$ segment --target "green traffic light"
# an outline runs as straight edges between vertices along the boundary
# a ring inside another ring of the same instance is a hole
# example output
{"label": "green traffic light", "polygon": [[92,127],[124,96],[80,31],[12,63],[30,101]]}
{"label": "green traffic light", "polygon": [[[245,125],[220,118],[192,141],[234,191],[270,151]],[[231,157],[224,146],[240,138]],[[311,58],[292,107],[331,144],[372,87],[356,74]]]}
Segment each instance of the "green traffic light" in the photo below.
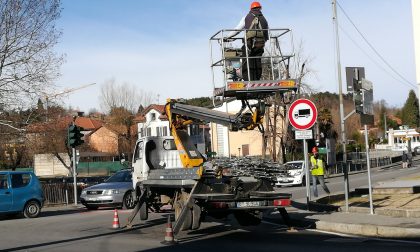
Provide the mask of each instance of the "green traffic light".
{"label": "green traffic light", "polygon": [[84,130],[84,129],[75,125],[70,125],[68,128],[68,146],[74,148],[84,143],[84,139],[83,141],[82,138],[84,135],[84,134],[80,132]]}

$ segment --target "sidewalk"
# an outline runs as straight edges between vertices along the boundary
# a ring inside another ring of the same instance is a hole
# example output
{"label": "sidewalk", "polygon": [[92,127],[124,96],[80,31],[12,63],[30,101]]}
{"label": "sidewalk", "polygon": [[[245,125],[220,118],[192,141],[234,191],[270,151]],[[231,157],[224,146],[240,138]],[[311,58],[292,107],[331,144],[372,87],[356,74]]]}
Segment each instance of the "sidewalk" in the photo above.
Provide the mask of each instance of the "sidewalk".
{"label": "sidewalk", "polygon": [[345,212],[343,195],[334,195],[330,198],[326,197],[320,199],[310,205],[311,211],[307,211],[307,205],[302,203],[294,202],[295,209],[289,209],[289,215],[292,220],[304,225],[312,224],[313,227],[320,230],[373,237],[394,238],[420,238],[420,196],[419,192],[420,184],[420,175],[412,175],[409,177],[402,178],[397,181],[387,181],[378,183],[373,185],[373,195],[374,215],[370,214],[369,195],[365,195],[366,189],[360,189],[352,193],[352,197],[349,200],[349,212]]}

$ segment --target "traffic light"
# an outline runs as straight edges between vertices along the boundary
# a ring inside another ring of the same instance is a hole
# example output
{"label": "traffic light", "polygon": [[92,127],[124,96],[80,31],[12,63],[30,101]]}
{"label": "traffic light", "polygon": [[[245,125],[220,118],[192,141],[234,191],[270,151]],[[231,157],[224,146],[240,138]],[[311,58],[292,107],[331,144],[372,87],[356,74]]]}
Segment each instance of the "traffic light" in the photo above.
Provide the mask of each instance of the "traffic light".
{"label": "traffic light", "polygon": [[353,98],[355,106],[356,113],[363,114],[363,104],[364,106],[363,92],[362,90],[358,90],[353,92]]}
{"label": "traffic light", "polygon": [[84,143],[84,139],[83,141],[82,138],[84,135],[84,134],[80,132],[84,130],[84,129],[75,125],[70,125],[68,128],[68,139],[67,143],[70,147],[74,148]]}
{"label": "traffic light", "polygon": [[353,91],[356,92],[360,91],[362,88],[362,81],[360,81],[357,79],[354,78],[352,79],[353,83]]}

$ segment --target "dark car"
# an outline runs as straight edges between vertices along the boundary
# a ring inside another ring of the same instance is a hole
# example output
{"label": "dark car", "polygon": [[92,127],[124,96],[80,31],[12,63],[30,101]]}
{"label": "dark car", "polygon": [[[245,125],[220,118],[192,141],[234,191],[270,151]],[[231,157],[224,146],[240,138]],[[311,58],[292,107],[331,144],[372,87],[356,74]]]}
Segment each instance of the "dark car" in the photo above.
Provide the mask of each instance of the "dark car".
{"label": "dark car", "polygon": [[28,218],[34,218],[39,216],[44,200],[42,188],[37,176],[32,172],[4,171],[0,171],[0,214],[8,214],[21,213]]}
{"label": "dark car", "polygon": [[132,195],[133,187],[131,170],[123,170],[116,173],[108,179],[103,183],[88,187],[82,190],[81,195],[81,202],[87,209],[91,210],[95,210],[101,207],[107,207],[111,206],[116,207],[121,207],[126,209],[130,209],[134,208],[135,204],[134,199]]}

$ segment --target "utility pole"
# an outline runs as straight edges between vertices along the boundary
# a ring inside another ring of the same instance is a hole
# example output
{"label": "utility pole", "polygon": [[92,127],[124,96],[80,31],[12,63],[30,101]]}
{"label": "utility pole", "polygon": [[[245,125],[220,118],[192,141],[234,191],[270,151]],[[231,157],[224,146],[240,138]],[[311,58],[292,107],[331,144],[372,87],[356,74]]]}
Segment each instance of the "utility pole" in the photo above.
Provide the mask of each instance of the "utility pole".
{"label": "utility pole", "polygon": [[345,180],[345,184],[346,212],[348,212],[348,176],[347,172],[346,141],[345,128],[344,107],[343,103],[342,84],[341,68],[339,38],[338,29],[337,5],[336,0],[333,0],[332,4],[333,10],[333,19],[335,35],[335,44],[336,54],[337,66],[338,88],[339,93],[340,113],[340,131],[343,155],[343,159],[344,167],[343,166]]}

